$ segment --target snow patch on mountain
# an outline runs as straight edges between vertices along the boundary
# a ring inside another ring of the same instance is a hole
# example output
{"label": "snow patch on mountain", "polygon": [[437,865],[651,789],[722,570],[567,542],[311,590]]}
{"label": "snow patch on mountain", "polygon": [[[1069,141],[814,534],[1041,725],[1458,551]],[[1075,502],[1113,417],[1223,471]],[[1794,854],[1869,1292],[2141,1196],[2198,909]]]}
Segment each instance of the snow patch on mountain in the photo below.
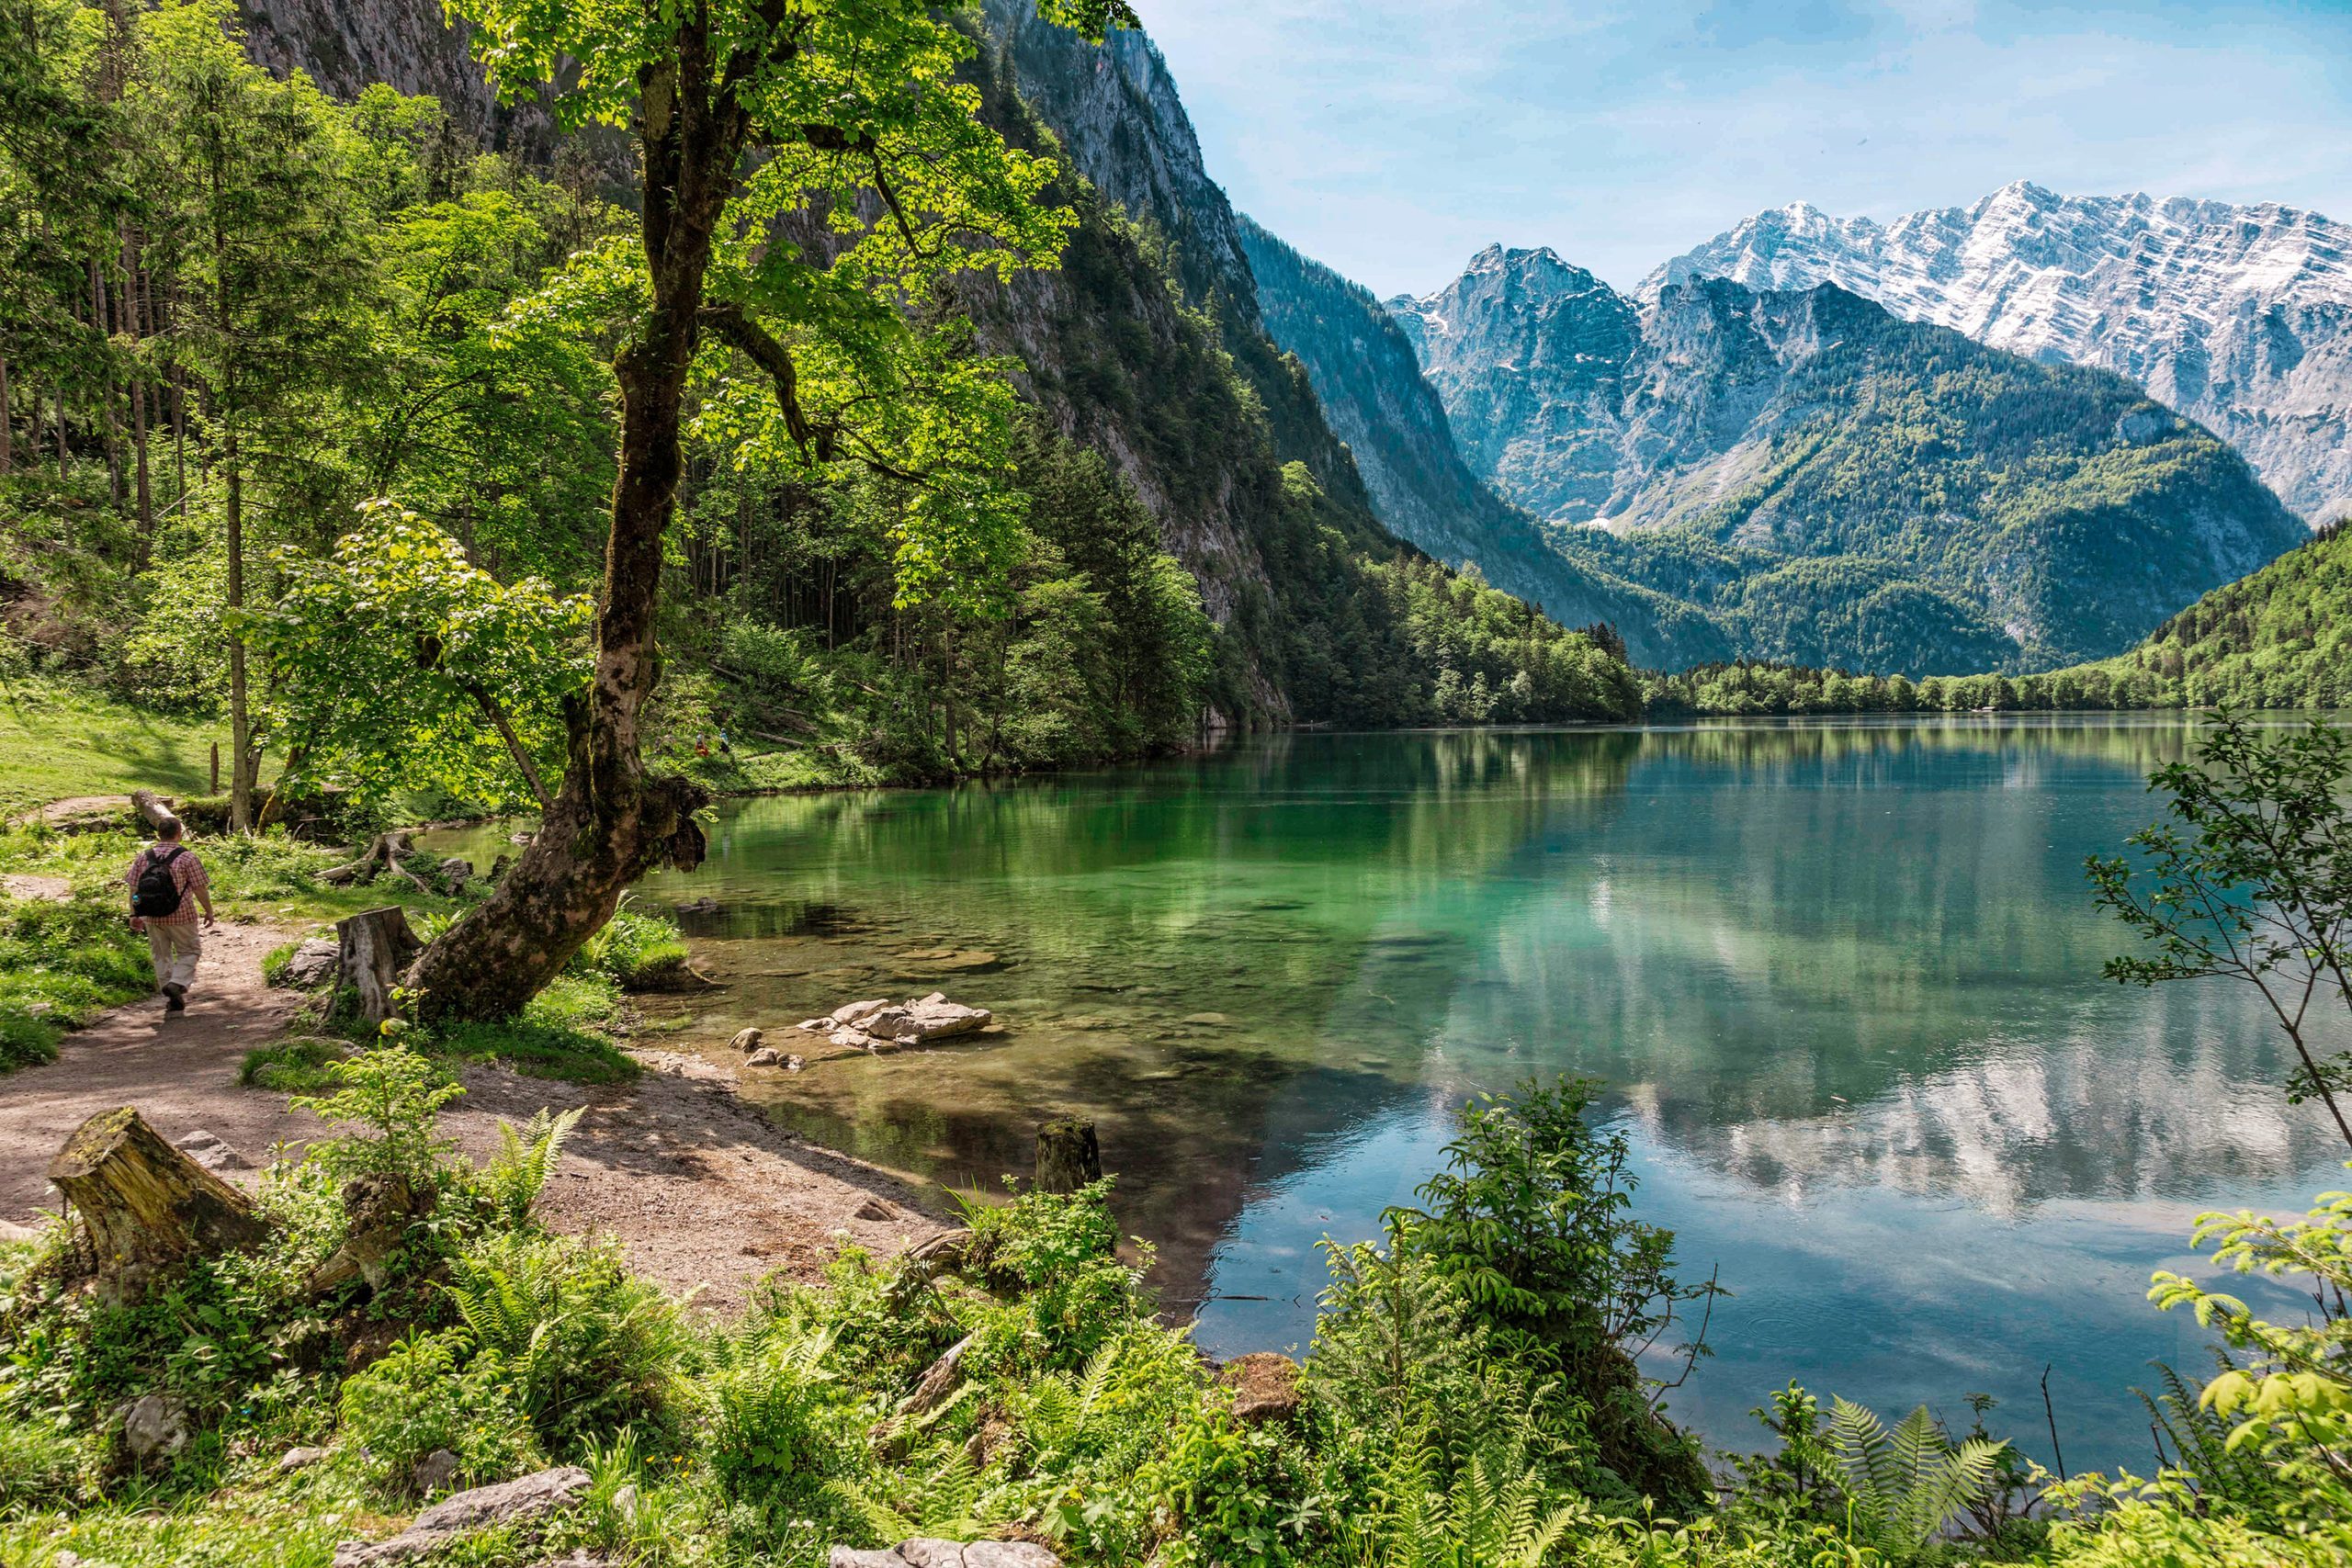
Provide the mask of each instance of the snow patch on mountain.
{"label": "snow patch on mountain", "polygon": [[1651,273],[1635,292],[1651,302],[1668,286],[1711,276],[1772,291],[1834,282],[1907,319],[1951,327],[1993,346],[2037,358],[2107,368],[2139,382],[2154,397],[2232,441],[2292,509],[2315,525],[2352,512],[2352,226],[2276,203],[2244,206],[2180,197],[2062,196],[2019,180],[1969,206],[1917,211],[1888,223],[1832,216],[1803,201],[1760,213]]}

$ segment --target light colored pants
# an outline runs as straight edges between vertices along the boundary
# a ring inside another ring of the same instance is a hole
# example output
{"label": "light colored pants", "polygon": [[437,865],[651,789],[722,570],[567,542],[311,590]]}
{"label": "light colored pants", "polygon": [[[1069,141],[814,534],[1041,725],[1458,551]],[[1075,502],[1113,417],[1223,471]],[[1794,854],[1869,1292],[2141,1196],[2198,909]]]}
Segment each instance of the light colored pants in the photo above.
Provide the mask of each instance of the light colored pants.
{"label": "light colored pants", "polygon": [[150,920],[145,924],[158,989],[168,984],[176,984],[185,988],[191,986],[202,951],[198,925],[195,921],[171,922]]}

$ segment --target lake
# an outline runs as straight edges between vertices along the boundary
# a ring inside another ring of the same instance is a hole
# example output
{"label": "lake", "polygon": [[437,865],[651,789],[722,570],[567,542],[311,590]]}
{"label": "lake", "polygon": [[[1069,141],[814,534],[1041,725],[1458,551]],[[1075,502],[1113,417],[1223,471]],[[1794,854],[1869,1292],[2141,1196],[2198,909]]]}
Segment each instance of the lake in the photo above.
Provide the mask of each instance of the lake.
{"label": "lake", "polygon": [[2157,814],[2143,775],[2181,752],[2191,730],[2177,716],[1723,722],[1619,729],[1281,735],[1153,767],[958,788],[761,798],[719,808],[702,871],[650,877],[639,896],[652,908],[708,896],[720,910],[681,921],[726,991],[701,1001],[677,1038],[715,1055],[747,1023],[775,1031],[853,999],[932,991],[997,1010],[1002,1032],[921,1052],[746,1075],[744,1092],[807,1136],[964,1188],[1026,1169],[1035,1124],[1061,1112],[1094,1119],[1125,1226],[1159,1246],[1159,1283],[1213,1353],[1304,1348],[1324,1273],[1318,1241],[1362,1238],[1436,1166],[1464,1096],[1546,1073],[1605,1079],[1605,1117],[1632,1140],[1644,1216],[1677,1230],[1683,1275],[1721,1278],[1709,1359],[1670,1399],[1671,1413],[1726,1447],[1758,1440],[1747,1411],[1789,1378],[1897,1414],[1924,1400],[1964,1427],[1972,1391],[1999,1399],[1993,1424],[2047,1461],[2043,1370],[2069,1467],[2153,1463],[2144,1413],[2130,1391],[2161,1358],[2199,1373],[2210,1365],[2192,1320],[2145,1304],[2149,1271],[2195,1267],[2185,1238],[2199,1211],[2225,1204],[2298,1210],[2340,1174],[2318,1110],[2284,1102],[2282,1050],[2252,989],[2211,982],[2125,989],[2098,973],[2127,937],[2089,901],[2081,864]]}

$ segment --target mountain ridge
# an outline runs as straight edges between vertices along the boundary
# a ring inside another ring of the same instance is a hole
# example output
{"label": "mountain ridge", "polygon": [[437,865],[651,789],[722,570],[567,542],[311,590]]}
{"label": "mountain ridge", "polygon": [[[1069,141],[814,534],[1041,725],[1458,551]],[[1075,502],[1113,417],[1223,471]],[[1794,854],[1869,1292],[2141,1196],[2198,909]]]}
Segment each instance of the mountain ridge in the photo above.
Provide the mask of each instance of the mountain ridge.
{"label": "mountain ridge", "polygon": [[2109,372],[2027,360],[1944,328],[1906,321],[1836,284],[1764,292],[1716,277],[1664,287],[1644,306],[1548,251],[1487,247],[1446,288],[1391,306],[1414,339],[1473,468],[1549,523],[1561,548],[1589,554],[1606,570],[1704,610],[1742,656],[1921,673],[2051,667],[2120,652],[2199,592],[2251,570],[2302,537],[2302,530],[2225,445]]}
{"label": "mountain ridge", "polygon": [[1920,209],[1883,224],[1866,218],[1837,218],[1804,201],[1762,211],[1657,267],[1633,292],[1646,301],[1668,285],[1704,276],[1776,289],[1832,281],[1908,319],[1955,328],[1994,347],[2115,371],[2237,446],[2293,510],[2314,526],[2352,508],[2352,225],[2280,203],[2235,204],[2189,197],[2064,196],[2020,179],[1967,206]]}

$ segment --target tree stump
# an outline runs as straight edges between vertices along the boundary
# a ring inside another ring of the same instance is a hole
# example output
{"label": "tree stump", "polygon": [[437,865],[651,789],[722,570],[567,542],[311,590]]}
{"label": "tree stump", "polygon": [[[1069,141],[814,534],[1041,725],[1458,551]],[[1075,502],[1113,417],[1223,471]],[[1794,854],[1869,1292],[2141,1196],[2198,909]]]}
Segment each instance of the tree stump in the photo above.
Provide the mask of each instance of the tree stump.
{"label": "tree stump", "polygon": [[48,1174],[84,1223],[102,1280],[111,1281],[118,1296],[135,1295],[138,1286],[155,1272],[201,1254],[247,1247],[263,1240],[270,1229],[243,1194],[166,1142],[131,1107],[93,1115],[78,1128],[51,1163]]}
{"label": "tree stump", "polygon": [[1069,1194],[1103,1177],[1095,1128],[1092,1122],[1073,1118],[1057,1120],[1040,1126],[1037,1136],[1035,1185],[1039,1191]]}
{"label": "tree stump", "polygon": [[311,1275],[307,1287],[312,1294],[322,1294],[359,1280],[371,1291],[380,1291],[390,1280],[391,1262],[404,1244],[413,1223],[433,1206],[433,1194],[415,1192],[405,1179],[396,1174],[362,1174],[345,1188],[343,1198],[347,1222],[345,1239]]}
{"label": "tree stump", "polygon": [[361,912],[338,922],[340,983],[356,992],[360,1015],[372,1024],[379,1024],[397,1012],[391,994],[424,946],[409,928],[402,908],[394,905]]}

